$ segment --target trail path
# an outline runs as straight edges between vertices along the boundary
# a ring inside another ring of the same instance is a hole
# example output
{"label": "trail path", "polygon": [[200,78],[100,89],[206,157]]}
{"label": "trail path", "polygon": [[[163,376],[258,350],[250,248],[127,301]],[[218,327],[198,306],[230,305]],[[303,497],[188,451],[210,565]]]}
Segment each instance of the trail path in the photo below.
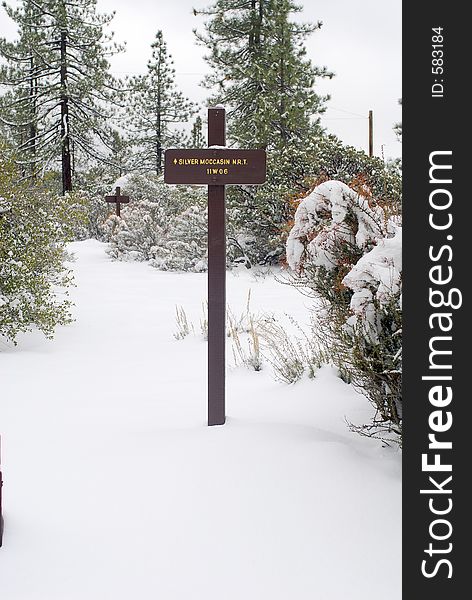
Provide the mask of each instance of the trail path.
{"label": "trail path", "polygon": [[[0,429],[3,445],[5,534],[0,556],[0,599],[5,600],[374,600],[400,600],[400,461],[398,453],[349,432],[343,417],[359,423],[368,419],[370,406],[328,368],[323,368],[315,381],[304,380],[291,386],[275,382],[268,368],[258,373],[239,368],[228,370],[228,423],[223,427],[206,428],[206,344],[198,334],[177,342],[173,337],[175,304],[183,305],[197,325],[206,291],[206,275],[158,272],[144,264],[111,262],[100,243],[89,241],[71,245],[79,258],[74,265],[78,286],[73,293],[77,322],[60,330],[52,343],[35,334],[23,337],[17,349],[0,341]],[[289,312],[302,322],[308,318],[306,299],[290,287],[243,273],[228,276],[228,301],[235,312],[242,312],[251,287],[253,311]]]}

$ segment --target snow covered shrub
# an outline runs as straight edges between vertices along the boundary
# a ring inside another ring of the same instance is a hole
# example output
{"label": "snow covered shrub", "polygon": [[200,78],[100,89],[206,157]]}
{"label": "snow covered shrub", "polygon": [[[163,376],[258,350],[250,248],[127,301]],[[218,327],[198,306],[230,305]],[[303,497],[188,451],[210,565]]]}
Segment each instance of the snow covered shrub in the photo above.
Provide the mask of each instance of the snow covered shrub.
{"label": "snow covered shrub", "polygon": [[152,258],[152,249],[163,239],[168,219],[164,207],[158,203],[142,200],[131,203],[122,209],[122,219],[113,214],[109,217],[104,225],[109,237],[110,245],[107,251],[110,256],[116,259],[146,261]]}
{"label": "snow covered shrub", "polygon": [[108,241],[107,229],[105,223],[109,215],[110,207],[106,203],[103,196],[99,196],[85,191],[81,191],[74,194],[80,197],[85,209],[85,221],[82,225],[76,232],[75,239],[80,240],[92,238],[102,241]]}
{"label": "snow covered shrub", "polygon": [[353,350],[353,382],[371,401],[378,411],[373,424],[363,429],[386,432],[389,428],[397,433],[401,434],[402,408],[401,371],[402,367],[402,227],[396,227],[394,237],[379,239],[377,245],[360,259],[350,272],[343,278],[343,283],[353,292],[350,303],[352,315],[346,322],[344,333]]}
{"label": "snow covered shrub", "polygon": [[149,264],[159,269],[202,272],[207,270],[207,211],[205,199],[202,195],[199,203],[189,207],[181,213],[170,219],[165,233],[152,249],[152,259]]}
{"label": "snow covered shrub", "polygon": [[382,159],[369,156],[362,151],[345,145],[334,136],[330,135],[313,141],[310,146],[308,164],[308,169],[305,173],[304,185],[319,179],[341,181],[353,189],[360,192],[370,191],[371,196],[375,198],[377,203],[388,210],[399,211],[401,206],[402,184],[401,172],[397,165],[384,163]]}
{"label": "snow covered shrub", "polygon": [[[82,182],[81,191],[74,194],[81,196],[86,207],[87,219],[82,231],[78,232],[77,239],[83,239],[90,237],[103,241],[109,241],[115,230],[115,205],[106,203],[104,196],[114,194],[117,186],[121,187],[121,193],[130,197],[130,205],[141,202],[147,202],[159,204],[161,213],[167,218],[171,215],[177,214],[182,208],[182,194],[176,193],[176,189],[166,185],[158,178],[151,174],[147,175],[133,173],[123,176],[116,180],[101,181],[98,176]],[[134,226],[138,217],[136,213],[130,216]],[[127,209],[129,205],[122,205],[122,216]],[[124,259],[119,250],[114,253]],[[123,245],[123,254],[126,254],[126,247]],[[147,212],[144,206],[142,214]],[[110,217],[111,221],[107,222]]]}
{"label": "snow covered shrub", "polygon": [[397,205],[387,205],[373,197],[370,190],[365,188],[355,191],[340,181],[328,181],[319,185],[299,204],[287,242],[287,261],[296,275],[296,285],[302,284],[324,300],[324,308],[318,316],[315,334],[328,348],[329,354],[346,380],[350,382],[372,402],[377,411],[373,423],[359,429],[365,433],[377,435],[392,431],[401,435],[401,221]]}
{"label": "snow covered shrub", "polygon": [[129,260],[150,261],[150,265],[163,270],[194,270],[198,271],[206,269],[206,198],[203,189],[180,186],[168,186],[152,175],[131,174],[118,179],[112,187],[120,186],[122,193],[130,196],[130,203],[121,207],[121,218],[111,214],[102,227],[110,242],[108,252],[114,259]]}
{"label": "snow covered shrub", "polygon": [[231,262],[242,263],[249,267],[256,265],[271,264],[277,263],[284,252],[285,230],[291,215],[290,198],[299,188],[304,179],[307,166],[307,153],[305,148],[292,148],[268,152],[267,161],[267,182],[261,186],[231,186],[227,192],[228,210],[228,252]]}
{"label": "snow covered shrub", "polygon": [[398,211],[401,201],[401,177],[398,169],[387,165],[379,158],[368,156],[363,152],[342,144],[335,136],[307,137],[303,146],[269,151],[267,181],[263,186],[234,186],[228,190],[229,226],[231,233],[228,237],[230,258],[249,265],[275,263],[284,257],[287,236],[293,224],[294,213],[299,200],[320,183],[331,180],[337,180],[362,193],[369,192],[379,205],[392,208],[394,212]]}
{"label": "snow covered shrub", "polygon": [[[372,343],[376,344],[383,330],[378,321],[383,317],[379,313],[393,302],[395,312],[401,312],[402,266],[402,227],[396,226],[393,237],[379,239],[376,245],[366,254],[361,257],[357,263],[343,279],[343,284],[353,291],[350,304],[353,315],[348,321],[348,328],[360,326],[363,336]],[[357,325],[357,317],[362,317],[362,322]]]}
{"label": "snow covered shrub", "polygon": [[71,273],[64,267],[65,243],[73,238],[76,225],[82,214],[80,203],[68,196],[56,196],[42,189],[40,184],[33,186],[26,183],[18,183],[19,175],[13,165],[0,148],[0,335],[13,342],[19,333],[38,329],[50,338],[56,326],[70,321],[70,303],[67,297],[67,289],[71,283]]}
{"label": "snow covered shrub", "polygon": [[108,193],[114,193],[116,187],[121,187],[121,194],[129,195],[132,201],[151,200],[160,201],[165,194],[165,187],[162,181],[151,174],[145,175],[132,172],[121,176],[112,183],[109,187]]}
{"label": "snow covered shrub", "polygon": [[173,186],[164,183],[162,178],[150,173],[143,174],[137,173],[130,173],[119,178],[110,187],[109,193],[114,192],[118,185],[121,189],[121,193],[130,196],[130,204],[137,202],[146,201],[159,204],[167,215],[175,215],[194,202],[191,201],[198,195],[201,190],[187,186]]}

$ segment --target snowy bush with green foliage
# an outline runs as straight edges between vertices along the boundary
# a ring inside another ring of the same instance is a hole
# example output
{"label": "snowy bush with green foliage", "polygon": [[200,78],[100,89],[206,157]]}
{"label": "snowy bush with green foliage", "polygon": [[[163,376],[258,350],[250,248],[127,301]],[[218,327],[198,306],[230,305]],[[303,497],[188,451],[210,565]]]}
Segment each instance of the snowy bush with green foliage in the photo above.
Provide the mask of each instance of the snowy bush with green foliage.
{"label": "snowy bush with green foliage", "polygon": [[110,206],[105,203],[103,196],[89,193],[85,191],[78,192],[85,207],[86,217],[83,223],[76,229],[75,239],[80,240],[92,238],[102,241],[108,241],[108,229],[104,226],[110,214]]}
{"label": "snowy bush with green foliage", "polygon": [[359,192],[338,181],[327,181],[317,186],[298,206],[287,242],[287,260],[295,275],[295,284],[304,286],[324,300],[324,309],[318,313],[316,334],[328,348],[330,355],[344,378],[365,394],[376,408],[376,414],[372,423],[355,428],[364,434],[384,436],[393,432],[401,436],[402,406],[401,386],[402,272],[401,215],[397,204],[386,204],[374,197],[366,186]]}
{"label": "snowy bush with green foliage", "polygon": [[317,185],[325,181],[336,180],[344,183],[356,191],[375,197],[378,204],[393,212],[398,212],[401,202],[401,173],[395,166],[385,164],[381,159],[368,156],[363,152],[344,145],[335,136],[308,136],[302,145],[269,151],[267,182],[261,186],[236,186],[228,191],[229,220],[236,236],[252,240],[247,246],[230,246],[230,251],[247,264],[258,264],[275,263],[284,257],[286,239],[292,225],[296,207],[300,198],[304,197]]}
{"label": "snowy bush with green foliage", "polygon": [[40,184],[34,186],[17,182],[20,175],[4,151],[0,149],[0,336],[14,342],[19,333],[38,329],[48,337],[52,336],[56,326],[70,321],[70,304],[67,291],[72,282],[70,271],[64,266],[66,241],[73,239],[76,224],[83,216],[83,208],[78,199],[70,196],[56,196],[42,189]]}
{"label": "snowy bush with green foliage", "polygon": [[[156,206],[148,207],[148,212],[159,210],[168,215],[178,210],[178,206],[169,189],[161,180],[151,174],[145,175],[134,173],[123,176],[117,179],[111,179],[105,176],[106,183],[101,179],[104,175],[102,170],[97,175],[83,182],[83,189],[75,194],[80,197],[86,211],[86,220],[77,227],[75,236],[77,240],[92,238],[107,242],[112,241],[112,245],[117,247],[110,253],[117,258],[124,258],[129,252],[140,251],[128,246],[118,235],[123,231],[132,229],[136,226],[139,229],[146,226],[140,223],[139,215],[133,212],[129,214],[129,227],[122,223],[119,227],[114,216],[116,211],[115,204],[106,202],[104,195],[114,195],[117,186],[121,187],[121,193],[130,196],[133,207],[141,201],[145,202],[149,201]],[[149,259],[148,252],[144,249],[142,260]],[[141,215],[147,222],[146,209],[142,209]],[[155,214],[151,216],[154,222],[160,221]],[[135,237],[142,238],[144,232],[138,232]],[[128,237],[134,237],[131,232]],[[159,209],[155,208],[159,205]]]}
{"label": "snowy bush with green foliage", "polygon": [[118,260],[128,260],[149,261],[151,266],[164,270],[206,270],[206,249],[207,231],[206,194],[204,189],[181,186],[169,186],[154,176],[135,174],[122,177],[116,181],[113,187],[120,186],[122,193],[130,197],[130,203],[122,206],[121,217],[112,214],[104,223],[103,228],[110,243],[108,250],[109,255]]}
{"label": "snowy bush with green foliage", "polygon": [[108,234],[110,244],[107,252],[111,257],[121,260],[129,260],[146,261],[153,257],[151,249],[164,238],[167,218],[164,208],[157,203],[144,200],[134,202],[122,209],[121,218],[114,214],[108,217],[104,225],[104,229]]}
{"label": "snowy bush with green foliage", "polygon": [[328,270],[341,269],[343,262],[338,259],[340,252],[363,255],[376,244],[376,240],[394,234],[395,219],[386,215],[384,210],[372,197],[361,195],[340,181],[327,181],[319,185],[304,199],[300,203],[295,214],[294,225],[290,232],[287,242],[287,261],[294,270],[299,271],[305,268],[305,263]]}
{"label": "snowy bush with green foliage", "polygon": [[362,186],[369,189],[376,202],[385,206],[389,204],[399,210],[401,203],[402,185],[401,172],[396,164],[385,164],[381,158],[368,156],[365,152],[343,144],[340,140],[333,135],[329,135],[311,141],[306,151],[306,162],[300,165],[302,172],[296,175],[305,177],[305,183],[319,179],[340,181],[357,190]]}
{"label": "snowy bush with green foliage", "polygon": [[142,201],[148,201],[158,203],[163,206],[168,213],[178,212],[179,208],[177,200],[178,196],[176,193],[177,188],[174,186],[170,186],[164,183],[162,178],[151,173],[144,174],[134,172],[118,177],[110,187],[107,193],[114,193],[117,186],[121,188],[121,193],[129,196],[131,202]]}
{"label": "snowy bush with green foliage", "polygon": [[203,195],[198,204],[193,204],[170,220],[166,234],[152,250],[153,257],[149,264],[159,269],[202,272],[207,270],[208,265],[207,254],[207,216],[206,199]]}

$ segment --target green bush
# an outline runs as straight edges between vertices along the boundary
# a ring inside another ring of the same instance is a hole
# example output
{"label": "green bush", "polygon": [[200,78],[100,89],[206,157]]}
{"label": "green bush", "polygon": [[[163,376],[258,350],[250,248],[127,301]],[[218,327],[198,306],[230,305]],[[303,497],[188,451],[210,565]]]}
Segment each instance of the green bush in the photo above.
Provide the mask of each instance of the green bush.
{"label": "green bush", "polygon": [[268,153],[267,182],[260,186],[235,186],[228,189],[228,210],[230,237],[228,238],[230,259],[249,265],[275,263],[284,260],[286,239],[291,228],[295,211],[300,199],[304,197],[318,184],[328,180],[336,180],[344,183],[359,193],[373,197],[379,205],[392,209],[393,213],[398,212],[401,202],[402,179],[398,166],[386,164],[379,157],[370,157],[361,151],[345,145],[334,136],[308,137],[304,146],[286,148]]}
{"label": "green bush", "polygon": [[376,411],[371,423],[351,426],[364,435],[401,442],[402,420],[401,362],[402,326],[401,294],[402,290],[401,229],[400,205],[392,201],[388,203],[372,195],[371,188],[362,190],[363,195],[340,181],[324,181],[300,202],[294,217],[294,223],[287,240],[287,260],[293,271],[293,284],[310,292],[319,300],[313,335],[339,370],[341,377],[365,395]]}
{"label": "green bush", "polygon": [[48,337],[52,337],[55,327],[70,322],[70,302],[68,298],[68,289],[72,282],[71,272],[64,266],[66,242],[73,238],[76,225],[82,215],[82,207],[77,198],[68,196],[57,196],[47,191],[40,183],[33,184],[19,181],[20,177],[4,147],[0,147],[0,336],[15,342],[18,333],[38,329]]}

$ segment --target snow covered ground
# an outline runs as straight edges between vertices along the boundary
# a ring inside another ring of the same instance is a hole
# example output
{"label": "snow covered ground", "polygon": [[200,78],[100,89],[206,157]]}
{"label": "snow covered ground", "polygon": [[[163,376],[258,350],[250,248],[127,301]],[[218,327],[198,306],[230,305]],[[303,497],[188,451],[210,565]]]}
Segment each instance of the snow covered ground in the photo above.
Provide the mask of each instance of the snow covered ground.
{"label": "snow covered ground", "polygon": [[[366,423],[371,410],[367,402],[325,367],[314,381],[306,379],[290,386],[274,381],[269,368],[257,373],[242,368],[230,369],[227,376],[227,425],[206,428],[206,343],[197,335],[178,341],[174,339],[176,303],[182,305],[197,324],[206,292],[206,274],[163,273],[140,263],[112,263],[99,242],[89,241],[71,245],[79,260],[74,265],[78,286],[73,292],[77,322],[59,330],[53,343],[36,334],[23,337],[17,349],[0,341],[0,428],[3,450],[5,536],[0,555],[0,599],[9,600],[400,600],[401,481],[399,453],[350,432],[343,418]],[[256,279],[249,273],[228,274],[228,301],[235,313],[243,312],[250,287],[253,309],[292,314],[302,323],[308,322],[307,299],[290,287],[281,285],[271,277]]]}

